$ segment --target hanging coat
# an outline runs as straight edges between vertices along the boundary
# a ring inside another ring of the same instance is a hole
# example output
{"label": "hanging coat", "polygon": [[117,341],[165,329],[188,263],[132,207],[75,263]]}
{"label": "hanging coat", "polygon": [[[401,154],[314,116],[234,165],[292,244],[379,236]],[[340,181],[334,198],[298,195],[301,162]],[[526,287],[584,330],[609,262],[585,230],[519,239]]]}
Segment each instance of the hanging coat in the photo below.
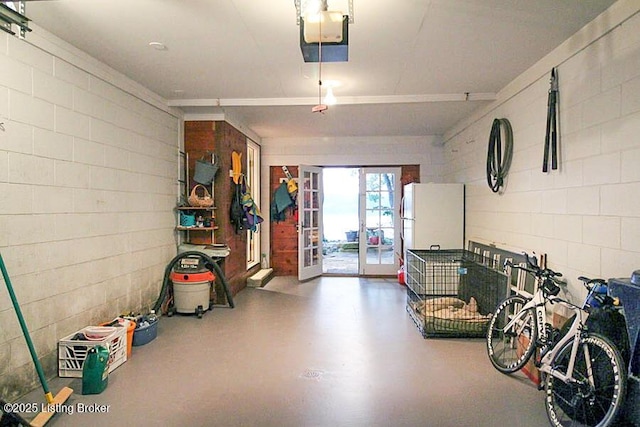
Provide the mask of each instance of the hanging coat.
{"label": "hanging coat", "polygon": [[271,206],[271,217],[273,221],[278,222],[283,221],[285,218],[284,211],[291,206],[295,204],[291,197],[288,190],[286,182],[282,182],[276,190],[274,194],[273,200]]}

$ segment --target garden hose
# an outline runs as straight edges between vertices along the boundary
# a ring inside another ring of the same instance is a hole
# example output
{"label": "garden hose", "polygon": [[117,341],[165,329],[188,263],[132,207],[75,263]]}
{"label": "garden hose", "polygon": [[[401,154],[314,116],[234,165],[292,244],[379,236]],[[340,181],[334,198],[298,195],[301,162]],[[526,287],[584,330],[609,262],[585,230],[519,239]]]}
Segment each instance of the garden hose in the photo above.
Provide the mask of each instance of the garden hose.
{"label": "garden hose", "polygon": [[[486,169],[487,182],[492,191],[496,194],[504,185],[512,157],[513,149],[513,137],[511,125],[508,120],[504,118],[499,119],[495,118],[493,122],[490,134],[488,149]],[[504,154],[502,151],[502,133],[504,133]]]}

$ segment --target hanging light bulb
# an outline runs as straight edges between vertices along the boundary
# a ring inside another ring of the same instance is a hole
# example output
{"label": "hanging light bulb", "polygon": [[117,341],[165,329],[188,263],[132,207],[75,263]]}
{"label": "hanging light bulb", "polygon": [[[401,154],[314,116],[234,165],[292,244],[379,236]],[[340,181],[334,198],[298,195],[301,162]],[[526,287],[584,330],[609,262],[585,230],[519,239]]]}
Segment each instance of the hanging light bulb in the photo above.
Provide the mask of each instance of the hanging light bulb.
{"label": "hanging light bulb", "polygon": [[336,97],[334,95],[333,90],[331,86],[328,86],[326,90],[326,94],[324,100],[324,104],[329,105],[335,105],[337,101]]}

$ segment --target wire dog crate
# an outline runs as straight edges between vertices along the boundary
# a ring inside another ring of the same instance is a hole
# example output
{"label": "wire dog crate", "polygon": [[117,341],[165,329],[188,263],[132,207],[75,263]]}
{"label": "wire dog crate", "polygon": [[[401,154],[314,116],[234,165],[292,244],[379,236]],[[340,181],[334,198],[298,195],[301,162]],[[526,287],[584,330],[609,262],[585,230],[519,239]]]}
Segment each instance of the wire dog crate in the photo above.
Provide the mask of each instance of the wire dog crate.
{"label": "wire dog crate", "polygon": [[493,263],[486,262],[481,255],[465,250],[407,250],[406,261],[407,311],[424,337],[481,337],[485,335],[488,322],[497,305],[507,294],[508,278],[503,272],[493,267]]}

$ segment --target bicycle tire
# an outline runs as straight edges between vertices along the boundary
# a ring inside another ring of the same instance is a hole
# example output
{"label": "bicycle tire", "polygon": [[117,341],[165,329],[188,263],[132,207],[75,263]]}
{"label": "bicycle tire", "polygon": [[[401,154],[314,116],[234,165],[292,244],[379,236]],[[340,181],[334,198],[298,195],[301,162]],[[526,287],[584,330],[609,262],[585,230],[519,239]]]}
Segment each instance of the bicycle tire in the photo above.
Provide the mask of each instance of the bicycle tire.
{"label": "bicycle tire", "polygon": [[[626,384],[627,380],[624,361],[620,352],[614,344],[607,338],[598,334],[590,333],[580,338],[581,342],[576,357],[573,375],[577,382],[566,383],[550,374],[546,375],[545,386],[545,407],[551,425],[558,427],[576,427],[580,426],[601,427],[611,426],[617,419],[622,409],[626,392]],[[571,356],[571,350],[573,339],[563,346],[551,362],[552,369],[566,375],[567,366]],[[591,363],[591,374],[589,377],[584,349],[586,345]],[[594,387],[589,385],[590,378],[594,382]]]}
{"label": "bicycle tire", "polygon": [[[486,342],[487,353],[492,364],[498,371],[507,374],[513,373],[523,368],[532,356],[534,352],[538,334],[535,318],[535,310],[531,308],[523,311],[521,309],[529,300],[519,295],[514,295],[505,299],[499,304],[490,321],[487,329]],[[519,316],[519,320],[510,331],[505,331],[504,327],[514,315]]]}

